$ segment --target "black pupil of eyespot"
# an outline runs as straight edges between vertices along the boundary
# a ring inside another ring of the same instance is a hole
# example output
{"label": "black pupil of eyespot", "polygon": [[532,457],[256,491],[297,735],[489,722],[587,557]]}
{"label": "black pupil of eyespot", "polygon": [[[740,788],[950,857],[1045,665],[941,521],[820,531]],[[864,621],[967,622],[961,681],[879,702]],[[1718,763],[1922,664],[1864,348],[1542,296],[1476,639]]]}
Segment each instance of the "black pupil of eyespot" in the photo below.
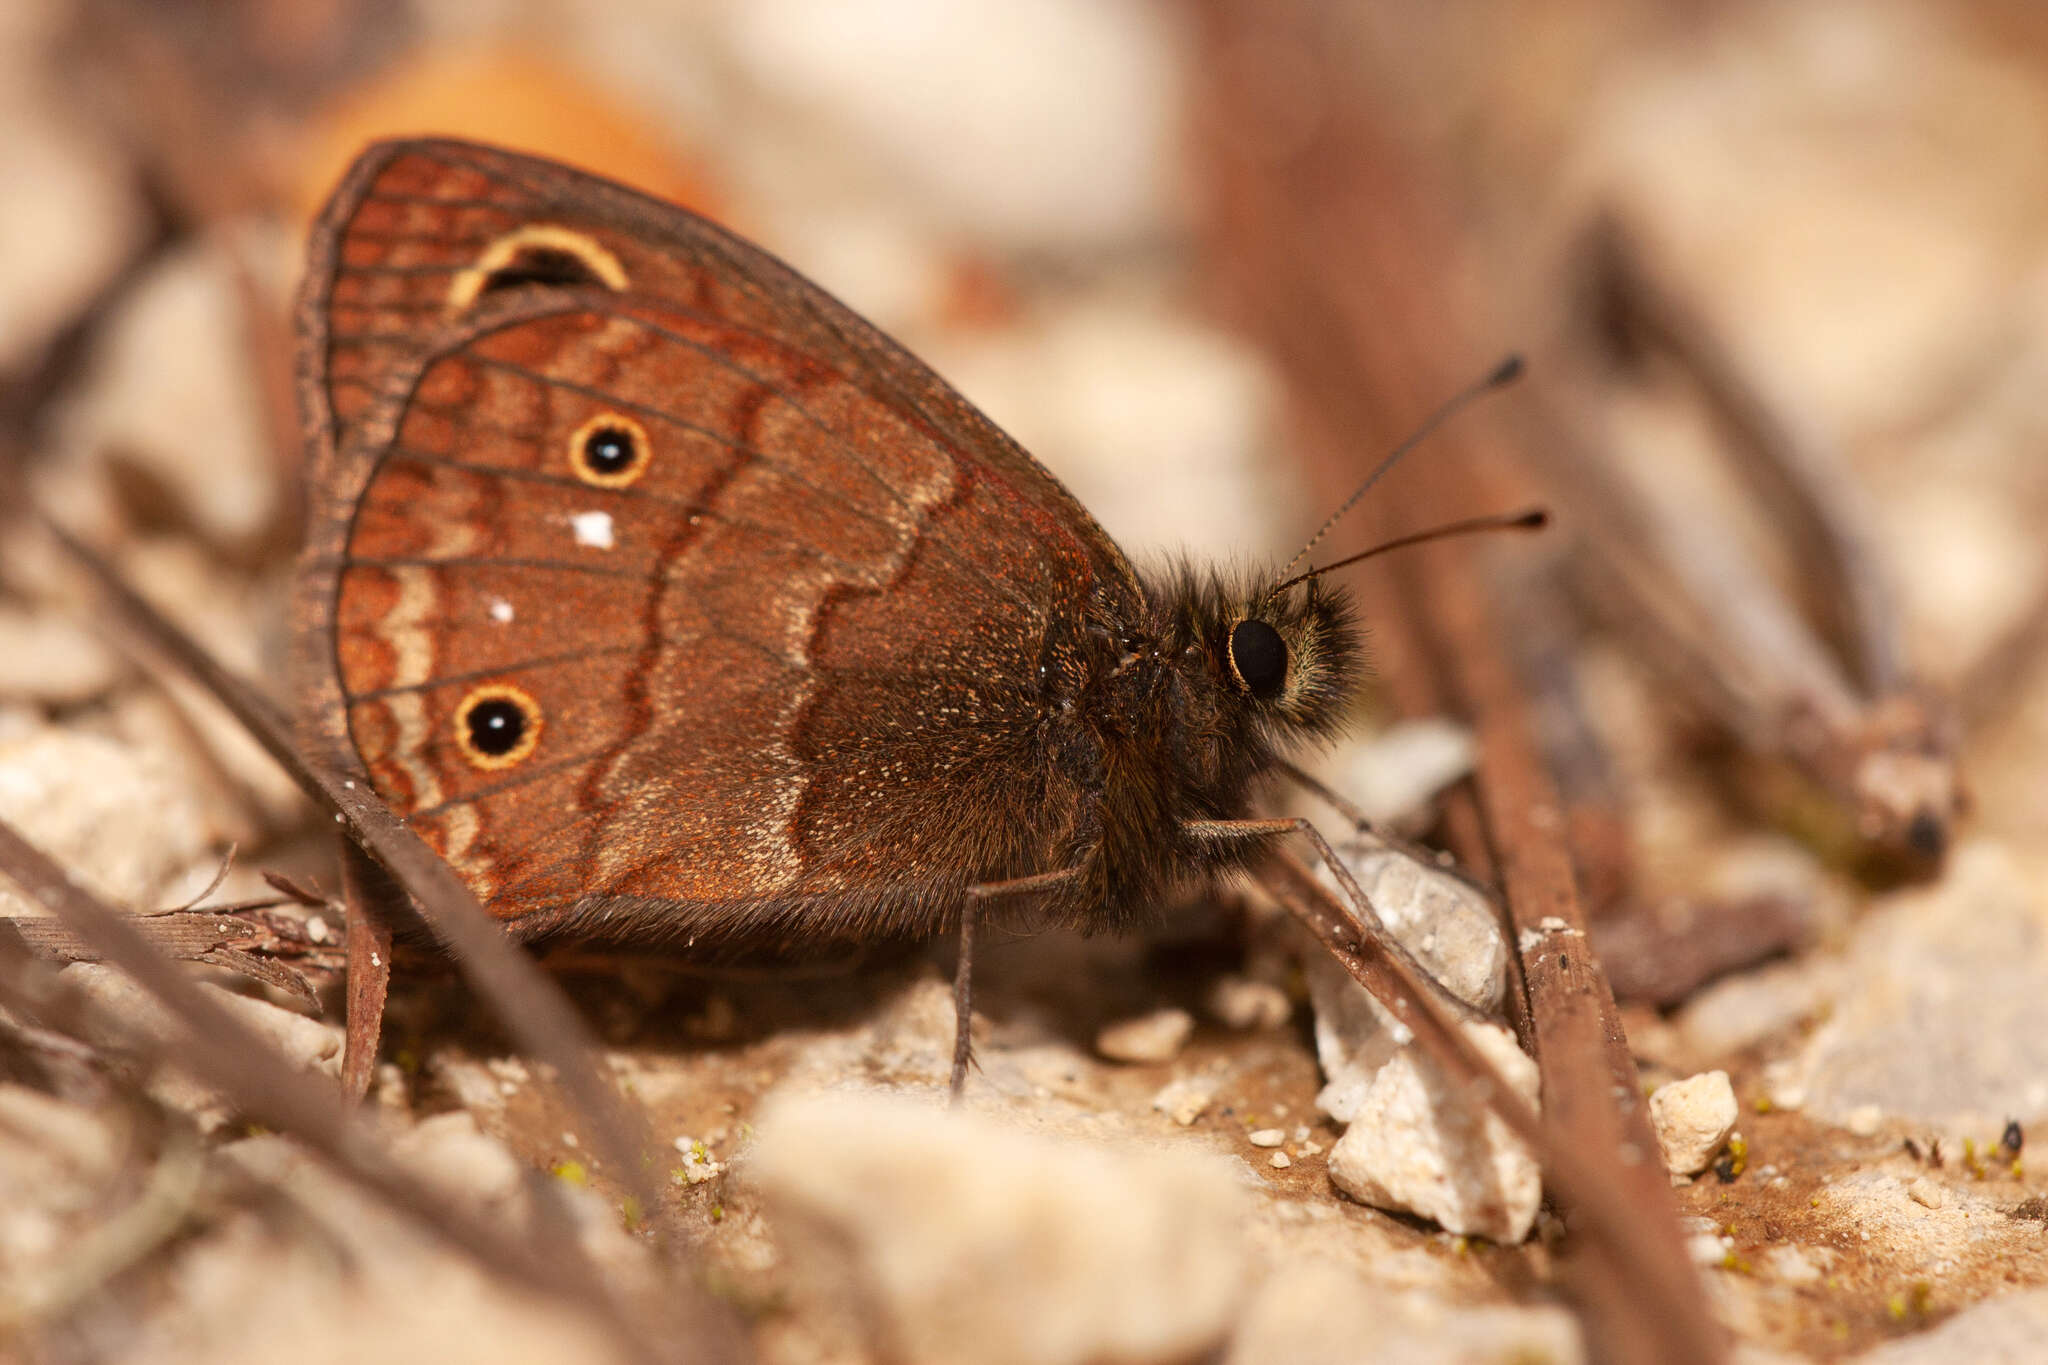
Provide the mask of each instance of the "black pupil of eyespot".
{"label": "black pupil of eyespot", "polygon": [[509,752],[518,744],[527,727],[527,718],[523,709],[513,701],[503,698],[492,698],[480,702],[471,708],[465,720],[471,741],[477,750],[488,756],[499,756]]}
{"label": "black pupil of eyespot", "polygon": [[1285,682],[1288,658],[1286,644],[1277,630],[1264,621],[1244,620],[1233,629],[1230,639],[1231,659],[1239,677],[1255,698],[1268,699],[1280,694]]}
{"label": "black pupil of eyespot", "polygon": [[558,248],[528,247],[518,251],[509,263],[491,272],[479,292],[487,293],[530,285],[558,287],[602,287],[605,283],[586,262],[572,252]]}
{"label": "black pupil of eyespot", "polygon": [[584,442],[584,457],[589,470],[599,474],[615,474],[629,467],[634,459],[634,444],[631,435],[623,429],[612,427],[602,427],[591,433]]}

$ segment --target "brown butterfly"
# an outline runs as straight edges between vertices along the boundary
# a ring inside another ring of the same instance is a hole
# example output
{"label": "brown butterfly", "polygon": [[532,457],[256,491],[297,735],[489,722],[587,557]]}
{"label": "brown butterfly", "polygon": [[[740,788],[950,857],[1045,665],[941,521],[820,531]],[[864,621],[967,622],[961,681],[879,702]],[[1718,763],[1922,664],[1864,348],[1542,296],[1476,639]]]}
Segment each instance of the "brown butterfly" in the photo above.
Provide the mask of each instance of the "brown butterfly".
{"label": "brown butterfly", "polygon": [[1229,577],[1184,566],[1142,575],[1059,481],[920,362],[781,262],[692,213],[570,168],[481,145],[426,139],[373,145],[353,165],[315,228],[299,308],[299,387],[312,459],[310,525],[296,592],[298,693],[307,737],[327,759],[366,778],[519,937],[672,944],[702,953],[798,949],[962,930],[961,1010],[974,906],[1000,895],[1051,921],[1118,930],[1143,922],[1174,889],[1238,864],[1295,822],[1248,819],[1251,789],[1294,744],[1332,735],[1361,668],[1348,597],[1317,578]]}

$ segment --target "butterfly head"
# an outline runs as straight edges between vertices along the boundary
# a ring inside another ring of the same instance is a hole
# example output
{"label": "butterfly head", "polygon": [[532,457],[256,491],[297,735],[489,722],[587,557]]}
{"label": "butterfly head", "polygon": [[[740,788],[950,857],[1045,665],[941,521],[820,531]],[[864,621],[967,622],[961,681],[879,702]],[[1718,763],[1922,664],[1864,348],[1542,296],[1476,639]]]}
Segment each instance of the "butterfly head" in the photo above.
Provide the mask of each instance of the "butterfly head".
{"label": "butterfly head", "polygon": [[1168,596],[1173,605],[1166,635],[1195,676],[1196,685],[1216,701],[1217,723],[1250,729],[1271,741],[1332,736],[1337,730],[1364,669],[1351,597],[1345,590],[1314,579],[1275,593],[1269,576],[1232,583],[1218,576],[1186,573]]}

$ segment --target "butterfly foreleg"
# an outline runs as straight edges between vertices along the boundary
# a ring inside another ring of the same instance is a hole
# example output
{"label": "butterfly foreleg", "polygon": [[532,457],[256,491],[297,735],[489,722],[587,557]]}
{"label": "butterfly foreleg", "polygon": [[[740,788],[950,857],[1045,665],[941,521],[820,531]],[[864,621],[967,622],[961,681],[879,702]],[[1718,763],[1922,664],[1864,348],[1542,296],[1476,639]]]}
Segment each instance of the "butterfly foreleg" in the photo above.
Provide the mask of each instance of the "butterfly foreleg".
{"label": "butterfly foreleg", "polygon": [[978,884],[967,887],[960,917],[954,992],[956,1015],[956,1037],[950,1083],[950,1102],[957,1106],[961,1098],[971,1057],[971,975],[974,938],[983,901],[1011,896],[1037,894],[1063,885],[1082,874],[1083,868],[1077,866],[995,882]]}
{"label": "butterfly foreleg", "polygon": [[1382,953],[1405,963],[1420,981],[1433,988],[1437,998],[1459,1018],[1472,1015],[1471,1007],[1450,994],[1386,927],[1348,865],[1311,821],[1300,816],[1262,819],[1188,821],[1181,828],[1194,838],[1216,840],[1273,838],[1297,833],[1307,837],[1340,885],[1355,930]]}

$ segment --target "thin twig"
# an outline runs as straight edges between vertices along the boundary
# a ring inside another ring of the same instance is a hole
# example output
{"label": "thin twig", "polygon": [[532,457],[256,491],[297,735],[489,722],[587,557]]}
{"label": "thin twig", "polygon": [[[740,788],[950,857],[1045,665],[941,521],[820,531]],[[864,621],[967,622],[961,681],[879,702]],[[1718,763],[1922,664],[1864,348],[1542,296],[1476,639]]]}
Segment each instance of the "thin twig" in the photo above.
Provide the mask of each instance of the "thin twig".
{"label": "thin twig", "polygon": [[[160,1002],[184,1028],[170,1060],[217,1091],[247,1117],[295,1137],[317,1155],[425,1230],[496,1272],[584,1312],[610,1330],[643,1362],[676,1361],[681,1343],[654,1335],[623,1307],[573,1238],[520,1240],[474,1219],[467,1210],[393,1164],[374,1130],[342,1102],[334,1087],[292,1066],[146,941],[131,918],[108,908],[5,822],[0,820],[0,873],[59,917]],[[693,1313],[699,1327],[716,1326],[715,1314]]]}
{"label": "thin twig", "polygon": [[597,1063],[597,1041],[558,987],[508,938],[451,869],[364,784],[342,778],[300,752],[288,723],[269,700],[227,669],[130,587],[99,555],[38,514],[44,528],[95,581],[124,624],[148,646],[213,695],[236,717],[314,801],[331,812],[340,829],[403,885],[472,985],[491,1003],[510,1034],[531,1057],[553,1066],[594,1148],[650,1217],[660,1219],[666,1206],[652,1180],[654,1147],[638,1112],[626,1107]]}

